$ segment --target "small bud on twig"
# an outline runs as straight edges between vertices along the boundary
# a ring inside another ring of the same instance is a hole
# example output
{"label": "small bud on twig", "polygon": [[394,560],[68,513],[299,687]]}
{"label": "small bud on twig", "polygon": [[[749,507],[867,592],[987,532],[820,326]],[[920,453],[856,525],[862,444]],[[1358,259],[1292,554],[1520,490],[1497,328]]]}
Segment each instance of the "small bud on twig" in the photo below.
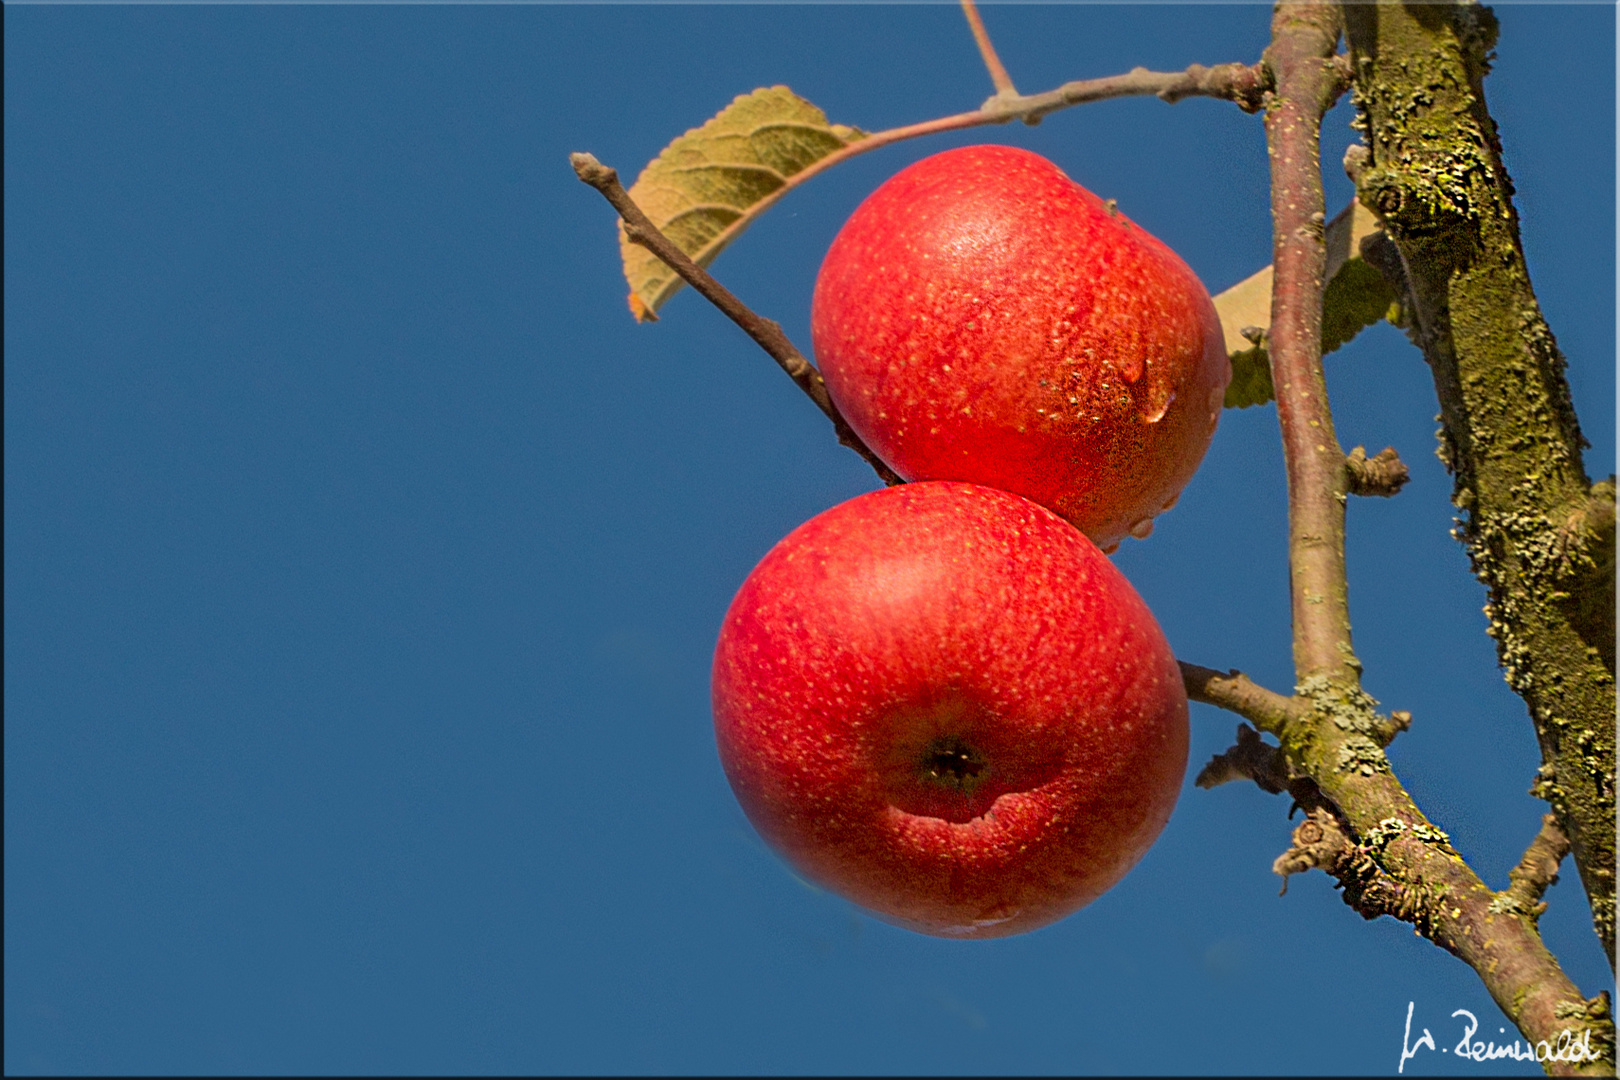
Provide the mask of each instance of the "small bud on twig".
{"label": "small bud on twig", "polygon": [[1411,477],[1409,471],[1392,447],[1388,447],[1373,458],[1367,458],[1364,446],[1358,446],[1345,458],[1349,474],[1349,492],[1356,495],[1389,497],[1397,493]]}

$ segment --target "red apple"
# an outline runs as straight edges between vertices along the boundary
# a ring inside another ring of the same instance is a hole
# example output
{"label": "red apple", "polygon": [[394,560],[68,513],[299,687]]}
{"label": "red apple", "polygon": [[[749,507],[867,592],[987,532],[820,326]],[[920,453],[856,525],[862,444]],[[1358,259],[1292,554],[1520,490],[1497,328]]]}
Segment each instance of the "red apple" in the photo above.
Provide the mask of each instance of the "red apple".
{"label": "red apple", "polygon": [[947,151],[914,164],[887,181],[859,207],[837,236],[819,273],[812,308],[812,343],[832,397],[859,436],[905,478],[967,480],[1022,494],[1067,518],[1109,551],[1127,534],[1146,536],[1156,514],[1172,505],[1202,459],[1215,430],[1231,371],[1216,310],[1200,280],[1169,248],[1037,154],[1013,147],[986,145]]}
{"label": "red apple", "polygon": [[962,482],[907,484],[859,496],[815,517],[777,544],[747,578],[725,616],[713,667],[713,705],[720,758],[741,806],[760,833],[803,874],[899,925],[938,936],[995,937],[1027,931],[1063,918],[1109,889],[1140,859],[1166,824],[1177,797],[1188,757],[1188,708],[1179,670],[1163,634],[1140,597],[1092,542],[1049,510],[1006,492]]}

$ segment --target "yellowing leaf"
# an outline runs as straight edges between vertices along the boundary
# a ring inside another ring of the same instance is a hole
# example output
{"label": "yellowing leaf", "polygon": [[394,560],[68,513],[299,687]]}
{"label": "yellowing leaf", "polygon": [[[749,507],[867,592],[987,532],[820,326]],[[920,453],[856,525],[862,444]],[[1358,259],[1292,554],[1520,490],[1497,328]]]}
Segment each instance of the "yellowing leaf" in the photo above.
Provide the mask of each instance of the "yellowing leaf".
{"label": "yellowing leaf", "polygon": [[[829,124],[823,111],[781,85],[739,96],[711,120],[674,140],[640,175],[628,193],[661,231],[701,266],[706,266],[780,195],[791,176],[866,135],[853,127]],[[650,251],[626,239],[621,221],[620,241],[632,312],[640,322],[656,319],[656,310],[684,284],[681,279]]]}
{"label": "yellowing leaf", "polygon": [[[1327,265],[1322,332],[1322,352],[1331,352],[1355,337],[1363,328],[1391,314],[1396,297],[1380,273],[1360,257],[1361,240],[1381,230],[1376,217],[1358,202],[1354,202],[1326,226]],[[1233,377],[1226,394],[1225,407],[1246,407],[1274,400],[1274,393],[1264,339],[1257,343],[1242,331],[1269,330],[1273,269],[1269,266],[1213,298],[1222,323],[1226,347],[1233,366]]]}

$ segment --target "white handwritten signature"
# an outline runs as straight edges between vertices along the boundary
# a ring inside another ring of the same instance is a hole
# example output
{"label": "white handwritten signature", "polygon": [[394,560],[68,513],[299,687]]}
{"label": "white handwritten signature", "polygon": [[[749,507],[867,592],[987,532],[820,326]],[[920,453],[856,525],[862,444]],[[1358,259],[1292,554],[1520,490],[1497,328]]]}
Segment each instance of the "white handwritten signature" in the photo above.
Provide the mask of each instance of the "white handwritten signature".
{"label": "white handwritten signature", "polygon": [[[1578,1064],[1599,1059],[1599,1054],[1590,1048],[1590,1029],[1584,1029],[1578,1034],[1566,1028],[1555,1040],[1522,1045],[1516,1038],[1513,1043],[1501,1046],[1483,1040],[1474,1041],[1473,1036],[1478,1027],[1478,1019],[1469,1010],[1459,1009],[1450,1014],[1454,1017],[1466,1017],[1466,1030],[1453,1052],[1460,1057],[1479,1062],[1503,1059],[1543,1062],[1560,1061]],[[1431,1052],[1437,1048],[1434,1039],[1427,1027],[1422,1029],[1422,1034],[1414,1043],[1411,1039],[1411,1028],[1415,1002],[1409,1002],[1401,1059],[1397,1073],[1403,1073],[1406,1061],[1416,1056],[1418,1050],[1426,1046]]]}

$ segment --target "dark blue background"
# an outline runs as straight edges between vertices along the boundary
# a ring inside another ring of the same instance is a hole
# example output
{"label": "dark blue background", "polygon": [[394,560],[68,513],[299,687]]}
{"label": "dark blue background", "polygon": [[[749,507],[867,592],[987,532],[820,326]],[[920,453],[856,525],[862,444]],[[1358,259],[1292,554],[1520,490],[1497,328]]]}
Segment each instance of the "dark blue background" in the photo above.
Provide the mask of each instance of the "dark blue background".
{"label": "dark blue background", "polygon": [[[421,1071],[1393,1072],[1407,1007],[1450,1048],[1469,1008],[1492,1038],[1504,1022],[1468,969],[1391,920],[1364,924],[1316,873],[1279,898],[1269,863],[1287,845],[1286,803],[1245,785],[1187,792],[1163,838],[1127,881],[1078,916],[1034,935],[982,944],[932,940],[886,926],[795,880],[749,830],[717,766],[708,715],[708,661],[723,609],[750,567],[791,527],[876,483],[767,358],[690,292],[644,327],[627,316],[610,209],[569,172],[567,152],[588,149],[630,177],[669,140],[753,87],[785,82],[842,121],[872,130],[973,108],[990,89],[956,7],[11,7],[5,9],[5,1067],[8,1072]],[[1428,370],[1399,332],[1381,326],[1327,360],[1342,442],[1397,446],[1415,476],[1402,496],[1351,504],[1352,609],[1369,692],[1416,720],[1390,750],[1398,773],[1491,885],[1501,887],[1543,811],[1525,792],[1538,759],[1522,703],[1502,684],[1434,450]],[[1118,101],[868,154],[796,191],[715,264],[718,275],[807,346],[808,297],[822,252],[857,201],[903,164],[954,144],[1008,140],[1044,153],[1177,249],[1217,292],[1270,261],[1260,121],[1220,102]],[[1498,70],[1489,81],[1541,300],[1566,353],[1596,477],[1614,470],[1614,8],[1502,6]],[[1202,472],[1153,536],[1117,556],[1184,659],[1291,686],[1282,476],[1273,408],[1228,412]],[[1021,90],[1119,71],[1257,58],[1270,10],[1253,6],[988,7],[984,15]],[[1549,944],[1588,994],[1612,983],[1570,867],[1542,924]],[[1193,767],[1230,744],[1235,717],[1194,707]],[[1336,162],[1353,137],[1341,105],[1323,138],[1331,210],[1351,197]],[[1487,1071],[1423,1050],[1408,1073]]]}

